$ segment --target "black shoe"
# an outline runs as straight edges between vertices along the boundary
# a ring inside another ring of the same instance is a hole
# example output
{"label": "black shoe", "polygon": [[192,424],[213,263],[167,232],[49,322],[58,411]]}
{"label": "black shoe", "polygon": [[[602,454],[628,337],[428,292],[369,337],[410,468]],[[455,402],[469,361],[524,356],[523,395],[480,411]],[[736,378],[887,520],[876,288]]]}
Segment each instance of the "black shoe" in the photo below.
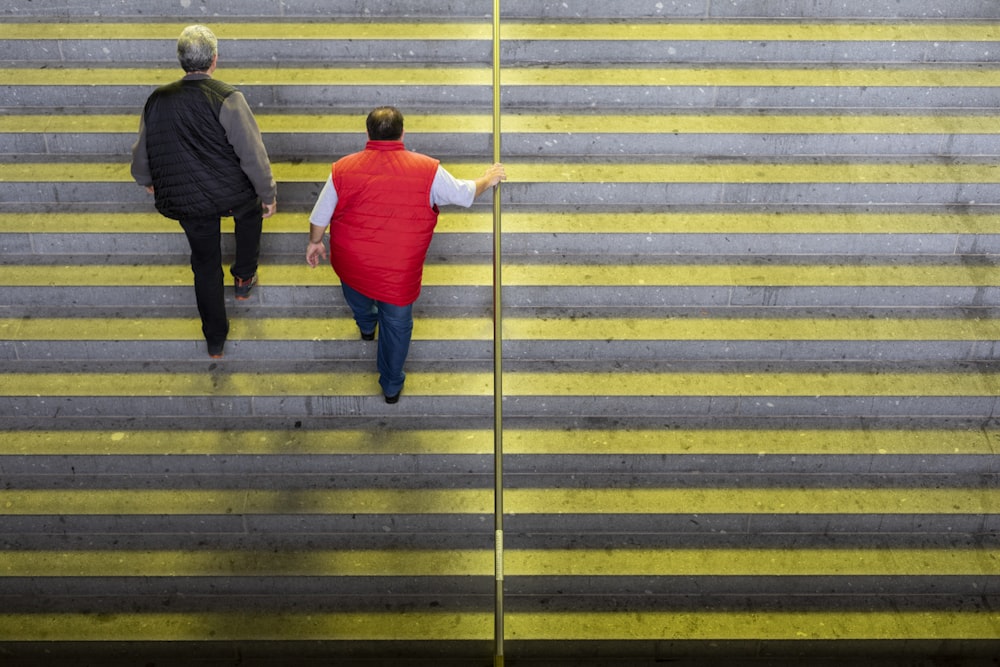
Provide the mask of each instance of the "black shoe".
{"label": "black shoe", "polygon": [[388,404],[396,404],[399,400],[401,392],[399,392],[392,396],[385,395],[385,402]]}
{"label": "black shoe", "polygon": [[257,274],[255,273],[250,278],[242,279],[238,277],[234,277],[235,283],[235,298],[238,300],[248,300],[252,290],[257,283]]}
{"label": "black shoe", "polygon": [[215,359],[219,359],[223,357],[223,353],[225,341],[218,343],[208,343],[207,347],[209,356]]}
{"label": "black shoe", "polygon": [[361,339],[365,341],[373,341],[375,337],[375,332],[373,331],[368,333],[362,332],[361,333]]}

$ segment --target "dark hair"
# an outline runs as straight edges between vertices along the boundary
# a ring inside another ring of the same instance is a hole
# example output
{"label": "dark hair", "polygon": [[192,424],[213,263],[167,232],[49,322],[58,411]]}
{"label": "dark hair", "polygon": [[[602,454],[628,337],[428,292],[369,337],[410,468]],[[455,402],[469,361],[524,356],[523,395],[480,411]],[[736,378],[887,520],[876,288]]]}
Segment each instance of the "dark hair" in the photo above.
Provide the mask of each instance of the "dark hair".
{"label": "dark hair", "polygon": [[392,141],[399,140],[403,133],[403,114],[397,109],[390,106],[382,106],[374,109],[368,116],[366,121],[368,138],[374,141]]}

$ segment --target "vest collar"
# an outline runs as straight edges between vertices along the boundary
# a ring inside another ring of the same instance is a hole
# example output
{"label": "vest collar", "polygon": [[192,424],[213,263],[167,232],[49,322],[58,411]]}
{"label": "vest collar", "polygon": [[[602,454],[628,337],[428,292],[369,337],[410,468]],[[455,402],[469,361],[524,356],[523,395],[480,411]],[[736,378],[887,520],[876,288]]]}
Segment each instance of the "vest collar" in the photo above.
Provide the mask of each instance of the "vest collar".
{"label": "vest collar", "polygon": [[366,150],[386,151],[405,150],[404,143],[401,141],[378,141],[368,140],[365,146]]}

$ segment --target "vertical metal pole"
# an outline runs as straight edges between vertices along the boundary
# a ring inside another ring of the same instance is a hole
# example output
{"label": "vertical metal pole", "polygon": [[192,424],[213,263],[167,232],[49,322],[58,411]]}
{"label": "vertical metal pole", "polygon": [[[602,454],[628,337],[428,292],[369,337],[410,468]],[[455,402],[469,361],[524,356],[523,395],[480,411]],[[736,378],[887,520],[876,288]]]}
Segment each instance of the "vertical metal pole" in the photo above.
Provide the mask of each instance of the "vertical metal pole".
{"label": "vertical metal pole", "polygon": [[[494,373],[494,476],[495,580],[494,639],[494,667],[502,667],[504,663],[504,610],[503,537],[503,428],[502,343],[503,339],[502,322],[502,281],[500,184],[493,191],[493,318],[494,322],[493,339]],[[494,0],[493,13],[492,65],[493,71],[493,123],[492,138],[494,163],[500,162],[501,155],[500,100],[500,0]]]}

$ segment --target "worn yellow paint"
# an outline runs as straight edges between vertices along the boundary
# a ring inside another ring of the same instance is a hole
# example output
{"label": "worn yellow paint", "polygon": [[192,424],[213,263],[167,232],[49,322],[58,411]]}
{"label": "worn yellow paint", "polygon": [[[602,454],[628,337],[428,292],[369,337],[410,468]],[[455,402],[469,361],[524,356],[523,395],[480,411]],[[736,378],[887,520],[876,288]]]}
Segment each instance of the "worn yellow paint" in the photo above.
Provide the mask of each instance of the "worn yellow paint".
{"label": "worn yellow paint", "polygon": [[[995,396],[1000,394],[1000,374],[973,372],[860,373],[856,372],[631,372],[619,373],[597,372],[508,372],[504,379],[505,396],[741,396],[746,397],[931,396]],[[1,396],[342,396],[371,393],[375,382],[369,373],[230,373],[223,370],[209,373],[6,373],[0,391]],[[408,396],[484,396],[492,392],[492,373],[428,373],[414,372],[407,377]]]}
{"label": "worn yellow paint", "polygon": [[[760,164],[688,164],[534,163],[505,163],[510,182],[537,183],[786,183],[794,184],[813,183],[1000,183],[1000,166],[992,164]],[[11,163],[0,174],[0,182],[133,182],[127,163],[76,163],[71,171],[57,163]],[[279,163],[271,164],[277,182],[320,182],[328,176],[329,163]],[[482,165],[444,164],[457,178],[474,178],[481,174]]]}
{"label": "worn yellow paint", "polygon": [[400,430],[384,429],[362,430],[314,430],[292,429],[258,431],[230,430],[178,430],[156,430],[12,431],[5,431],[0,439],[0,455],[199,455],[232,454],[273,455],[281,456],[307,454],[347,455],[462,454],[482,455],[493,452],[493,433],[488,430]]}
{"label": "worn yellow paint", "polygon": [[148,489],[141,490],[103,489],[68,490],[18,490],[0,489],[0,510],[9,515],[68,514],[88,515],[117,514],[127,515],[162,514],[170,515],[275,514],[489,514],[493,508],[492,491],[483,489],[384,489],[266,490],[258,489],[224,490]]}
{"label": "worn yellow paint", "polygon": [[[563,212],[527,213],[513,211],[503,214],[502,232],[509,234],[781,234],[992,234],[1000,231],[1000,216],[988,214],[899,213],[879,214],[842,212],[813,214],[740,212],[678,213],[651,212],[619,213],[571,213]],[[154,213],[93,213],[27,212],[23,213],[0,213],[0,230],[6,233],[58,233],[75,234],[98,233],[183,233],[177,222]],[[447,210],[440,217],[435,233],[491,233],[493,216],[475,211]],[[307,234],[309,228],[308,213],[279,213],[266,222],[265,234]],[[228,232],[232,222],[223,220],[223,229]]]}
{"label": "worn yellow paint", "polygon": [[[621,611],[607,612],[506,612],[505,638],[511,640],[789,640],[995,640],[1000,634],[1000,614],[988,611],[834,611],[830,612],[776,611]],[[302,613],[224,612],[116,614],[54,613],[0,614],[0,641],[176,641],[272,640],[277,641],[338,640],[370,641],[377,640],[487,640],[493,635],[493,611],[445,612],[408,612],[354,613],[307,612]]]}
{"label": "worn yellow paint", "polygon": [[484,576],[492,573],[493,549],[435,550],[338,550],[278,551],[271,549],[257,551],[248,550],[129,550],[5,551],[0,566],[0,576],[21,577],[85,577],[112,576],[116,577],[289,576],[365,577],[372,576]]}
{"label": "worn yellow paint", "polygon": [[[817,372],[616,372],[508,372],[504,378],[505,396],[741,396],[746,397],[931,396],[995,396],[1000,394],[1000,374],[975,372],[905,372],[901,373]],[[33,373],[15,372],[5,374],[0,396],[344,396],[371,393],[375,383],[370,373],[230,373],[222,370],[203,373]],[[492,373],[411,373],[406,381],[409,396],[484,396],[492,392]]]}
{"label": "worn yellow paint", "polygon": [[512,514],[827,514],[987,514],[994,511],[1000,501],[1000,489],[990,488],[971,489],[879,488],[845,488],[831,489],[715,489],[709,488],[687,489],[638,488],[622,489],[510,489],[505,492],[505,511]]}
{"label": "worn yellow paint", "polygon": [[[190,318],[109,319],[103,318],[25,318],[0,320],[0,340],[204,340],[199,322]],[[298,340],[321,341],[358,339],[358,329],[354,320],[348,317],[290,318],[234,319],[227,340]],[[413,332],[413,340],[492,340],[492,321],[486,318],[419,318]]]}
{"label": "worn yellow paint", "polygon": [[[751,66],[739,68],[679,67],[675,68],[651,67],[590,68],[586,67],[508,68],[503,70],[503,86],[619,86],[824,87],[995,87],[1000,85],[1000,71],[991,68],[967,69],[892,67],[866,68],[779,68]],[[215,75],[236,86],[447,86],[451,87],[474,86],[489,87],[492,83],[492,70],[485,64],[477,67],[345,67],[323,68],[295,67],[251,68],[220,66]],[[0,68],[0,85],[37,86],[69,85],[86,86],[158,86],[180,78],[178,68],[110,68],[71,67],[67,68]]]}
{"label": "worn yellow paint", "polygon": [[[505,574],[511,576],[579,577],[670,576],[753,576],[757,577],[810,576],[990,576],[1000,570],[1000,551],[985,549],[825,549],[805,548],[783,549],[647,549],[618,549],[509,549],[505,550]],[[140,550],[5,551],[0,566],[0,577],[212,577],[305,576],[316,577],[449,576],[487,576],[493,573],[492,549],[306,550]]]}
{"label": "worn yellow paint", "polygon": [[983,549],[827,549],[801,548],[777,549],[628,549],[619,548],[603,550],[580,549],[526,550],[505,550],[505,573],[511,576],[749,576],[757,577],[808,576],[954,576],[992,575],[1000,571],[1000,551]]}
{"label": "worn yellow paint", "polygon": [[[935,515],[992,513],[1000,502],[1000,488],[899,488],[808,488],[700,488],[695,489],[625,488],[506,489],[505,512],[513,515],[628,514],[848,514],[922,514]],[[493,510],[493,489],[359,489],[297,490],[77,489],[69,490],[1,489],[0,510],[9,515],[75,514],[80,515],[119,514],[123,515],[324,514],[490,514]]]}
{"label": "worn yellow paint", "polygon": [[927,430],[851,429],[808,430],[752,429],[615,430],[522,430],[504,429],[504,452],[513,455],[639,455],[643,454],[674,455],[938,455],[958,454],[991,456],[1000,452],[1000,435],[992,431],[931,429]]}
{"label": "worn yellow paint", "polygon": [[[737,114],[709,114],[697,115],[659,113],[642,115],[552,114],[504,114],[501,121],[503,133],[616,134],[871,134],[888,135],[929,134],[997,134],[997,117],[990,115],[833,115],[811,114],[783,115]],[[138,126],[138,114],[47,114],[43,115],[13,115],[0,117],[0,133],[136,133]],[[345,115],[259,114],[256,119],[263,133],[346,133],[359,135],[359,143],[364,133],[364,115]],[[435,115],[407,114],[406,119],[407,134],[432,133],[460,134],[492,132],[491,117],[484,115],[453,114]]]}
{"label": "worn yellow paint", "polygon": [[[763,429],[607,430],[527,430],[508,428],[504,430],[504,453],[511,455],[757,455],[996,455],[1000,450],[1000,434],[990,430],[932,430],[847,429],[797,430]],[[268,455],[316,454],[452,454],[483,455],[493,453],[492,430],[385,430],[313,430],[215,431],[191,430],[83,431],[7,430],[0,439],[0,455],[154,455],[196,455],[241,454]]]}
{"label": "worn yellow paint", "polygon": [[792,610],[788,611],[679,611],[669,612],[649,611],[534,613],[511,613],[505,616],[505,633],[508,640],[686,640],[842,640],[902,640],[967,639],[995,640],[1000,634],[1000,613],[990,611],[972,612],[950,611],[811,611]]}
{"label": "worn yellow paint", "polygon": [[[722,341],[950,341],[990,341],[1000,339],[1000,321],[979,319],[892,318],[880,319],[858,318],[553,318],[542,319],[510,317],[504,319],[504,340],[673,341],[705,340]],[[0,340],[202,340],[199,324],[190,318],[107,319],[103,318],[22,318],[0,320]],[[313,341],[354,340],[358,338],[357,325],[346,316],[325,318],[274,318],[233,320],[228,340],[309,340]],[[412,340],[492,340],[492,321],[488,318],[430,318],[418,318]]]}
{"label": "worn yellow paint", "polygon": [[0,614],[0,641],[176,641],[223,641],[227,640],[276,641],[343,640],[360,641],[485,640],[492,636],[493,611],[439,612],[406,611],[377,613],[345,612],[268,613],[255,610],[246,612],[138,613],[58,613]]}
{"label": "worn yellow paint", "polygon": [[[499,28],[502,40],[581,41],[599,40],[604,41],[751,41],[756,43],[778,41],[892,41],[952,41],[967,42],[1000,40],[1000,33],[992,23],[935,23],[931,22],[859,23],[832,22],[828,23],[778,23],[743,21],[736,23],[622,23],[595,22],[524,23],[506,20]],[[491,38],[491,26],[484,21],[426,22],[352,22],[335,21],[242,23],[212,22],[211,27],[221,40],[428,40],[432,41],[487,40]],[[8,23],[3,26],[3,38],[9,40],[102,40],[126,38],[136,40],[174,40],[186,24],[180,23],[71,23],[34,22],[30,23]]]}
{"label": "worn yellow paint", "polygon": [[[503,281],[507,286],[742,286],[763,287],[816,286],[904,286],[918,287],[941,286],[991,286],[1000,283],[1000,267],[985,265],[966,266],[830,265],[561,265],[504,265]],[[98,265],[52,266],[31,265],[27,266],[0,265],[0,286],[188,286],[191,280],[189,267],[179,265],[161,266],[140,265],[114,266]],[[487,265],[428,264],[424,269],[423,286],[486,286],[491,284],[491,267]],[[300,265],[269,265],[261,270],[262,285],[338,285],[337,276],[327,267],[308,268],[304,263]]]}

